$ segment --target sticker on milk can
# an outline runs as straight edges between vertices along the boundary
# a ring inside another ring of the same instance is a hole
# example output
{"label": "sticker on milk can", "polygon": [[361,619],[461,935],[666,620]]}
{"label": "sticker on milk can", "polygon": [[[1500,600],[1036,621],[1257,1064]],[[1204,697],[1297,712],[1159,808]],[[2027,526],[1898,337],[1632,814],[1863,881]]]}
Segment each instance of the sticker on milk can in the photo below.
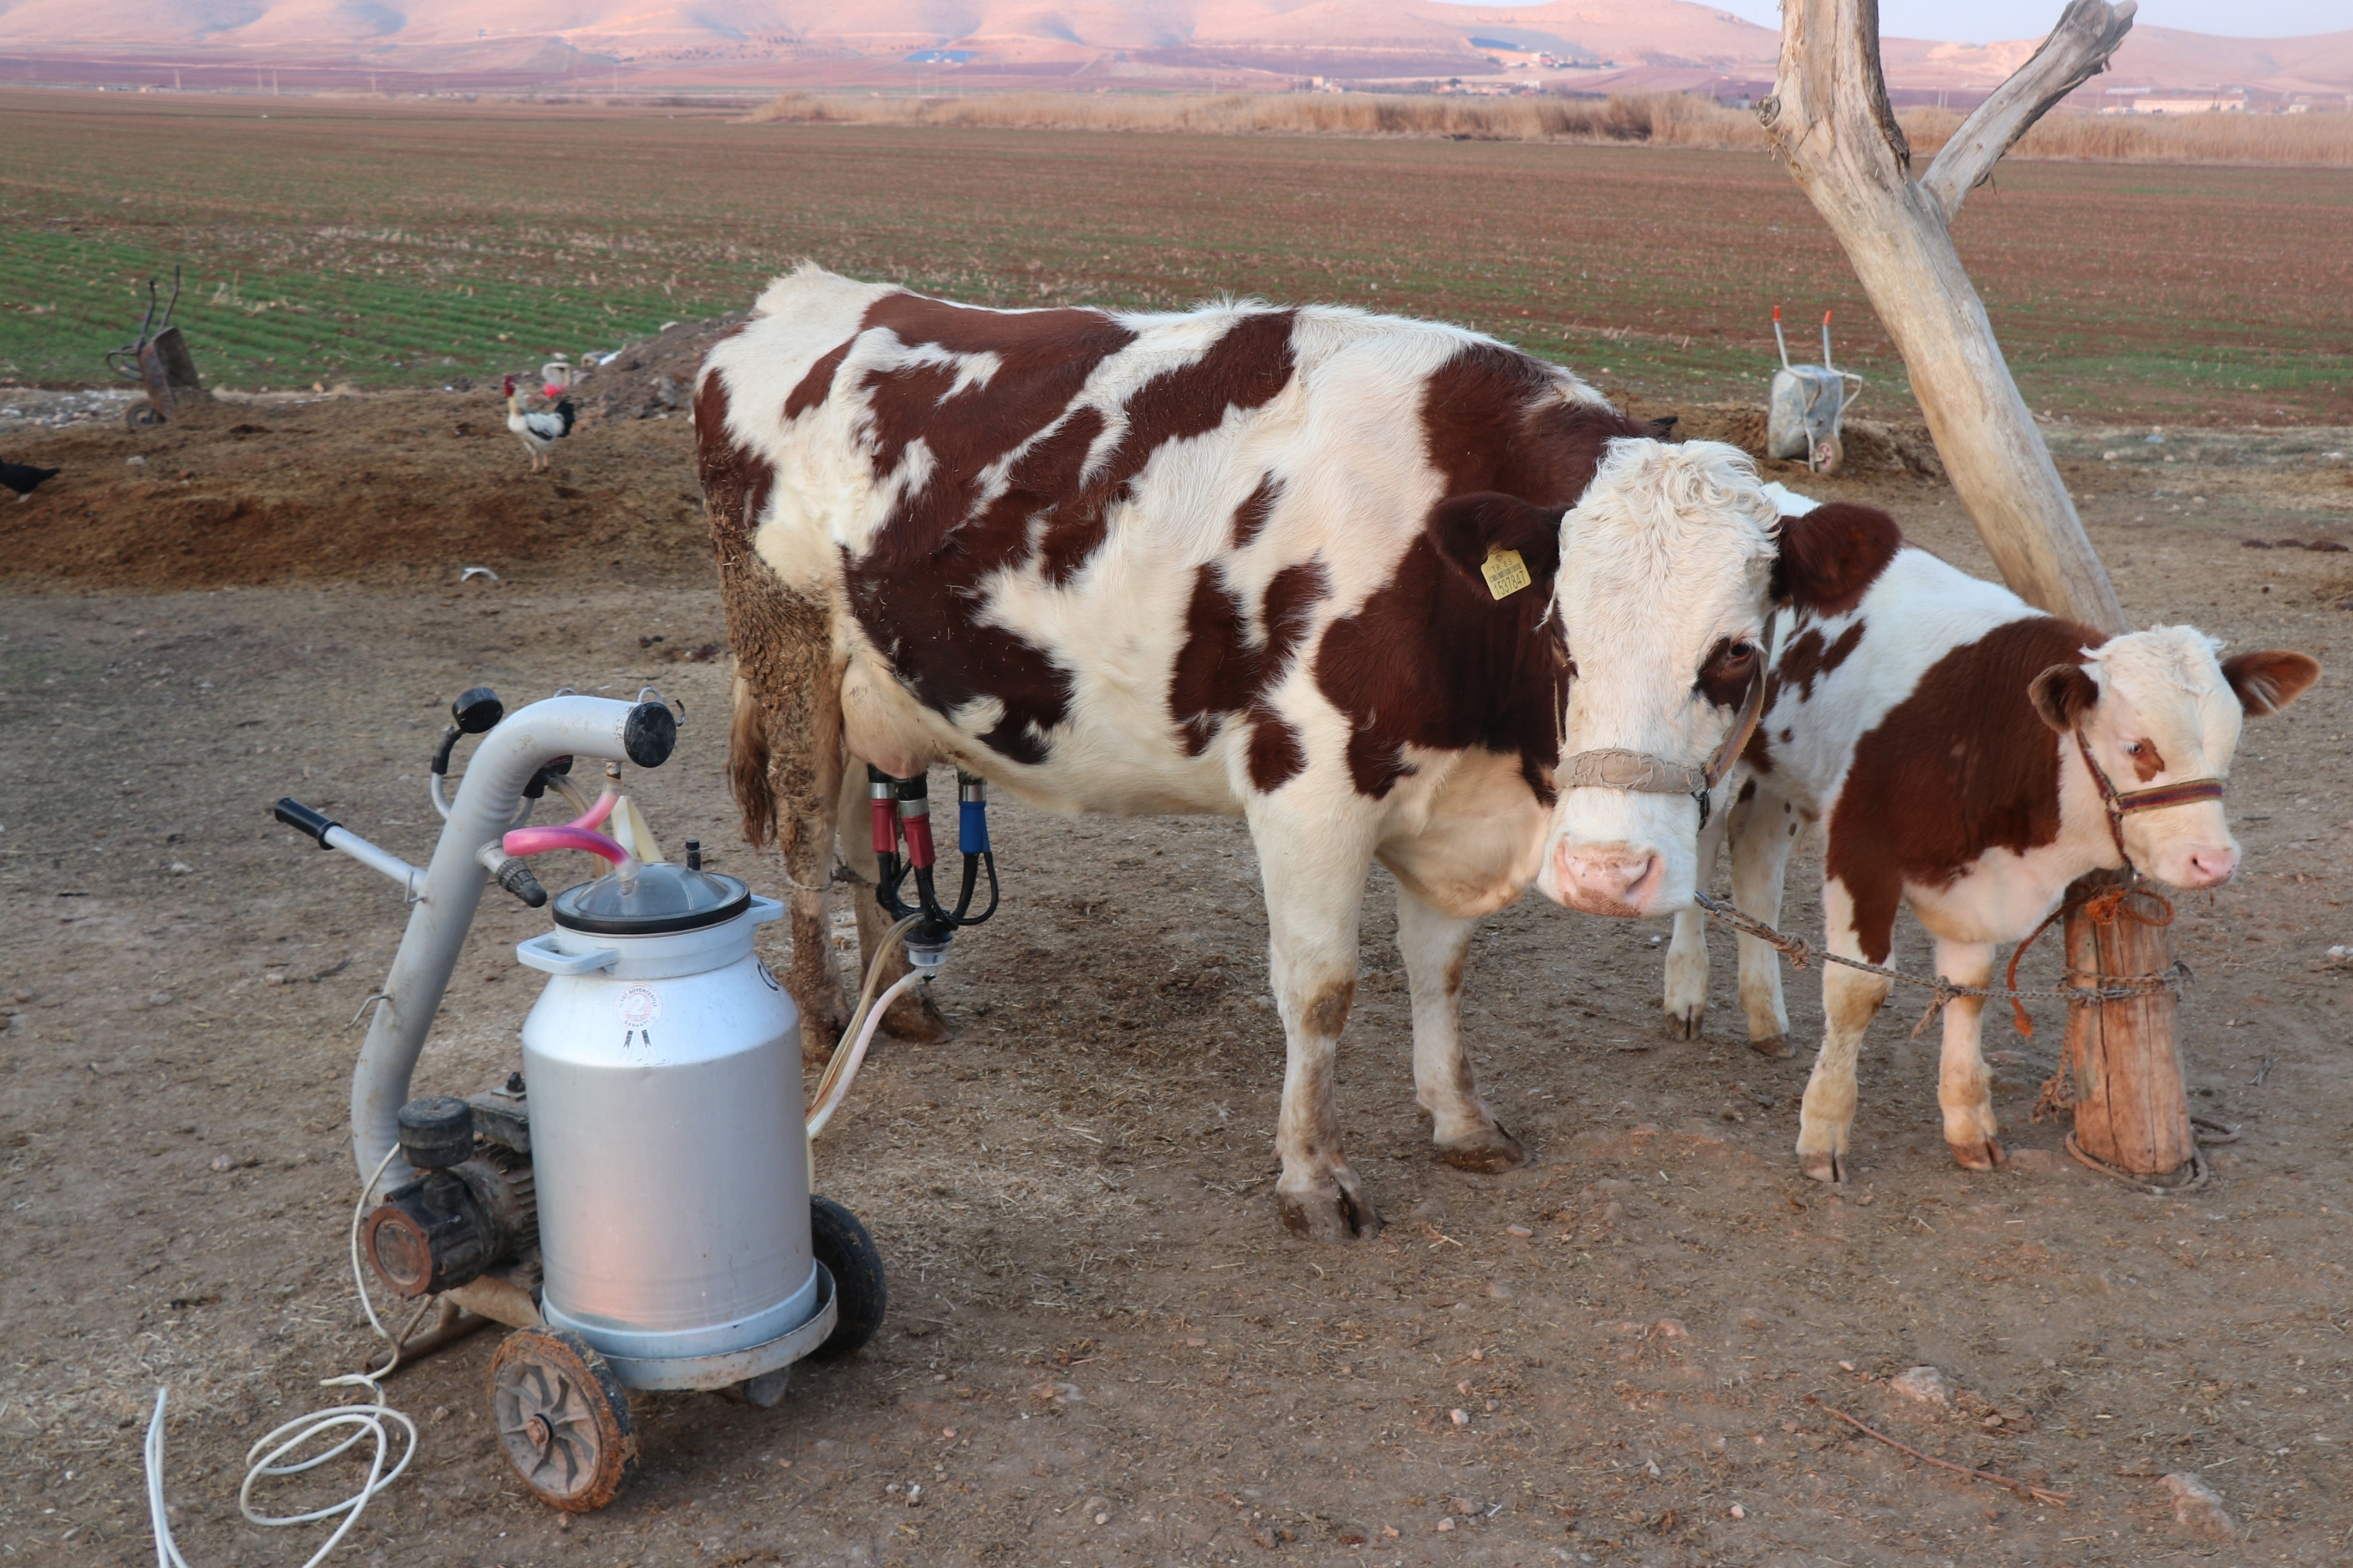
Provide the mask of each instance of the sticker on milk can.
{"label": "sticker on milk can", "polygon": [[624,1047],[638,1044],[651,1047],[649,1026],[659,1013],[659,999],[655,992],[644,986],[632,986],[623,991],[617,1002],[620,1016],[625,1027]]}

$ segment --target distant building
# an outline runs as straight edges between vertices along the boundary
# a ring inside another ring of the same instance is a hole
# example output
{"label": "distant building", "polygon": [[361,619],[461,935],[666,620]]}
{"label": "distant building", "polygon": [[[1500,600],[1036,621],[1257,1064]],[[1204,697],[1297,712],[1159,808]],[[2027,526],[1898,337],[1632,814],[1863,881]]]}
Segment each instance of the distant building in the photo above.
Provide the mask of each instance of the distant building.
{"label": "distant building", "polygon": [[2110,89],[2103,95],[2118,98],[2121,101],[2102,107],[2104,114],[2179,115],[2214,112],[2246,112],[2249,106],[2245,89],[2223,88],[2186,91],[2148,88]]}

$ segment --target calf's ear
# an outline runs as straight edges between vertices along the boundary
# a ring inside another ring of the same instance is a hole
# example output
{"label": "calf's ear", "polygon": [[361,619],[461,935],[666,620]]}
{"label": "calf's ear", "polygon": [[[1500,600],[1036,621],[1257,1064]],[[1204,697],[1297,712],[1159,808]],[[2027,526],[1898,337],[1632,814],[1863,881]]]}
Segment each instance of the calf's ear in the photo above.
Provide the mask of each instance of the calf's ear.
{"label": "calf's ear", "polygon": [[1890,516],[1876,509],[1848,502],[1831,502],[1800,516],[1783,519],[1778,532],[1778,552],[1770,585],[1775,602],[1823,616],[1842,615],[1857,605],[1902,546],[1902,533]]}
{"label": "calf's ear", "polygon": [[2051,729],[2063,735],[2073,730],[2082,715],[2096,704],[2099,694],[2097,684],[2082,665],[2063,662],[2046,668],[2028,683],[2028,697],[2038,713]]}
{"label": "calf's ear", "polygon": [[1486,593],[1482,569],[1492,552],[1499,549],[1517,552],[1536,586],[1547,585],[1559,567],[1560,522],[1566,509],[1545,509],[1502,492],[1474,492],[1450,498],[1437,505],[1429,526],[1442,556]]}
{"label": "calf's ear", "polygon": [[2221,670],[2247,715],[2261,716],[2274,713],[2291,703],[2316,680],[2321,670],[2317,661],[2304,654],[2282,650],[2261,650],[2237,655],[2222,662]]}

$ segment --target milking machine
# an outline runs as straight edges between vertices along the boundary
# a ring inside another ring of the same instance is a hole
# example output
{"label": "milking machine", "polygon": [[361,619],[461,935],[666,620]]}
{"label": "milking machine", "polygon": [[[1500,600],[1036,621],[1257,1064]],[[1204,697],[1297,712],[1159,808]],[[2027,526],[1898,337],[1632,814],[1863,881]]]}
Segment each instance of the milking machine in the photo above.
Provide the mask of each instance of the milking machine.
{"label": "milking machine", "polygon": [[[673,864],[620,785],[621,763],[658,768],[674,749],[678,718],[650,688],[633,703],[564,692],[508,716],[494,692],[480,687],[460,696],[430,769],[429,795],[445,823],[429,865],[418,869],[290,798],[275,804],[277,819],[398,882],[414,910],[374,1009],[351,1085],[354,1157],[364,1188],[352,1247],[379,1287],[419,1307],[393,1352],[396,1365],[495,1322],[510,1329],[488,1371],[491,1409],[504,1456],[527,1488],[554,1507],[580,1512],[609,1502],[637,1468],[629,1391],[710,1389],[762,1407],[780,1400],[795,1363],[853,1352],[879,1329],[888,1302],[883,1268],[865,1228],[846,1208],[812,1194],[809,1142],[839,1105],[889,1002],[940,968],[954,932],[995,912],[998,890],[980,781],[960,776],[963,892],[952,910],[939,902],[924,781],[871,773],[881,903],[896,919],[809,1113],[805,1111],[796,1006],[754,951],[754,931],[786,907],[702,866],[697,841]],[[513,951],[516,962],[548,977],[521,1029],[521,1068],[480,1092],[412,1097],[411,1076],[485,887],[492,880],[553,922]],[[528,860],[556,850],[587,851],[609,863],[604,875],[548,898]],[[875,984],[892,943],[903,941],[911,972],[878,997]],[[559,826],[529,826],[535,804],[553,794],[578,813]],[[447,778],[454,749],[479,736],[453,797]],[[607,777],[592,801],[574,772],[601,762]],[[989,907],[970,912],[984,871]]]}

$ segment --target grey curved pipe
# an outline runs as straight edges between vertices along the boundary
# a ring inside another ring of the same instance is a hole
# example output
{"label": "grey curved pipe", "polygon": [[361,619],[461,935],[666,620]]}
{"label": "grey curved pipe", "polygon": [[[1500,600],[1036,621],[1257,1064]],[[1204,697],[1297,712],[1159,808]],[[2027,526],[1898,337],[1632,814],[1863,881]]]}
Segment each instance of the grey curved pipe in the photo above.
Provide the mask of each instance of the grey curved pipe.
{"label": "grey curved pipe", "polygon": [[[353,1074],[351,1111],[355,1164],[364,1183],[397,1145],[397,1110],[407,1101],[413,1070],[458,960],[489,875],[476,853],[515,823],[523,789],[544,763],[566,755],[654,767],[668,758],[675,740],[675,723],[666,707],[572,694],[536,702],[506,718],[481,739],[470,761],[425,874],[422,890],[378,999]],[[380,1184],[387,1192],[414,1178],[412,1167],[394,1154]]]}

